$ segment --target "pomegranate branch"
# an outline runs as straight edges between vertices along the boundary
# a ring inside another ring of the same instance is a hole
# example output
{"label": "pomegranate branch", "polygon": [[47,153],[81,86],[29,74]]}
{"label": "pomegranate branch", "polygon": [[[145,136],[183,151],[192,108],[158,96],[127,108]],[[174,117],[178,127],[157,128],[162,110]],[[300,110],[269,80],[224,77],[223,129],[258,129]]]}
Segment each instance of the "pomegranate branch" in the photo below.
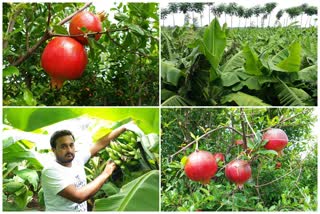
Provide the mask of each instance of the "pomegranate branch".
{"label": "pomegranate branch", "polygon": [[171,155],[170,155],[169,159],[170,157],[170,162],[172,162],[172,160],[174,157],[175,156],[183,151],[184,151],[192,145],[201,139],[207,136],[212,133],[221,129],[229,129],[237,133],[242,136],[242,133],[234,128],[233,127],[225,126],[221,126],[209,131],[206,133],[202,135],[198,138],[195,140],[194,140],[182,148],[178,151]]}

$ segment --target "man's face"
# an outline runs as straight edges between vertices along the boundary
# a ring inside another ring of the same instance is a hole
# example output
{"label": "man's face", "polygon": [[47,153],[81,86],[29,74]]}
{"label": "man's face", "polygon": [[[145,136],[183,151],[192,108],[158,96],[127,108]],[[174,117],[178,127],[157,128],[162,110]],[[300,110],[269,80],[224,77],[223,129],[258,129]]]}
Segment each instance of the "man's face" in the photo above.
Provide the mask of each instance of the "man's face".
{"label": "man's face", "polygon": [[56,148],[54,148],[52,149],[55,154],[57,162],[58,162],[63,165],[67,165],[67,164],[72,162],[74,158],[75,154],[74,140],[73,139],[71,135],[67,135],[59,138],[56,141]]}

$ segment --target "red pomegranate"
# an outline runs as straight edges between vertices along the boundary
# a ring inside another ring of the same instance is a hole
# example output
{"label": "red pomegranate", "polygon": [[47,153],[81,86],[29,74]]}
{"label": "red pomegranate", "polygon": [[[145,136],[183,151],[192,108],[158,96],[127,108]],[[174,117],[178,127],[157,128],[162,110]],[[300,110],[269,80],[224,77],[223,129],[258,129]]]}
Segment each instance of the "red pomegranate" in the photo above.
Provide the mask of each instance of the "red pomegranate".
{"label": "red pomegranate", "polygon": [[[88,11],[84,11],[77,14],[71,19],[69,27],[69,31],[70,35],[74,35],[83,34],[89,32],[101,32],[102,30],[102,22],[101,22],[104,18],[104,13],[100,13],[99,15],[96,15]],[[77,36],[79,37],[75,37],[78,41],[85,45],[89,44],[88,43],[88,39],[83,36]],[[101,34],[96,34],[95,36],[95,40],[98,40],[101,36]]]}
{"label": "red pomegranate", "polygon": [[234,160],[227,164],[227,165],[225,169],[225,174],[229,181],[236,183],[237,187],[240,189],[244,188],[243,187],[243,185],[251,176],[251,169],[250,165],[247,161],[243,160]]}
{"label": "red pomegranate", "polygon": [[219,161],[224,162],[225,160],[225,158],[223,153],[217,153],[213,154],[213,155],[217,163],[221,162]]}
{"label": "red pomegranate", "polygon": [[44,70],[50,75],[51,79],[51,87],[60,89],[61,88],[65,80],[71,80],[80,78],[86,66],[88,60],[86,52],[83,46],[79,42],[74,39],[67,37],[56,37],[48,43],[43,52],[41,59],[41,63]]}
{"label": "red pomegranate", "polygon": [[276,169],[280,169],[282,165],[281,162],[277,162],[275,166]]}
{"label": "red pomegranate", "polygon": [[268,141],[264,147],[268,150],[275,150],[277,153],[278,151],[278,156],[280,156],[284,153],[282,151],[286,146],[288,142],[288,138],[286,134],[283,130],[274,128],[269,130],[263,134],[262,139],[263,140],[268,140]]}
{"label": "red pomegranate", "polygon": [[203,184],[207,184],[209,183],[211,178],[216,174],[218,168],[217,165],[216,161],[214,157],[210,152],[201,150],[198,150],[189,155],[186,162],[185,167],[184,169],[187,176],[189,178],[192,180],[201,182]]}
{"label": "red pomegranate", "polygon": [[243,145],[243,140],[236,140],[235,143],[237,145]]}

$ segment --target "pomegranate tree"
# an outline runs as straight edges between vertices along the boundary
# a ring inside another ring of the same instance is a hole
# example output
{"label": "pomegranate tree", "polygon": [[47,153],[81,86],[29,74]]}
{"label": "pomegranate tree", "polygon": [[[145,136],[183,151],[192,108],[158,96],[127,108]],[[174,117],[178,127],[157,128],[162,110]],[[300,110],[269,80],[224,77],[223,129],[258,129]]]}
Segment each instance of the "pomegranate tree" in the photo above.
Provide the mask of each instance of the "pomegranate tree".
{"label": "pomegranate tree", "polygon": [[209,183],[211,178],[216,174],[218,168],[217,165],[215,157],[210,153],[211,152],[201,150],[197,150],[188,156],[185,166],[184,171],[185,169],[186,176],[192,180],[201,182],[203,184],[207,184]]}
{"label": "pomegranate tree", "polygon": [[225,160],[224,154],[222,153],[217,153],[213,154],[213,155],[218,165],[219,162],[224,162]]}
{"label": "pomegranate tree", "polygon": [[80,78],[86,66],[88,61],[86,52],[83,46],[79,42],[74,39],[67,37],[56,37],[48,43],[43,52],[41,59],[41,63],[44,70],[48,73],[51,78],[51,87],[60,89],[61,88],[65,80],[71,80]]}
{"label": "pomegranate tree", "polygon": [[[71,19],[69,27],[69,31],[70,35],[77,35],[86,33],[91,32],[101,32],[102,30],[102,22],[100,22],[104,19],[104,15],[105,14],[101,13],[98,15],[96,15],[88,11],[84,11],[77,14]],[[75,37],[78,41],[85,45],[89,44],[88,43],[88,39],[83,36],[77,36],[79,37]],[[101,34],[96,34],[95,36],[95,40],[98,40],[101,36]]]}
{"label": "pomegranate tree", "polygon": [[275,128],[271,129],[270,129],[262,135],[262,140],[268,140],[264,147],[268,150],[273,150],[277,152],[279,157],[280,156],[284,153],[282,151],[286,146],[288,142],[288,138],[286,134],[283,130]]}
{"label": "pomegranate tree", "polygon": [[227,165],[225,169],[225,174],[228,180],[235,183],[239,189],[242,189],[243,188],[243,184],[250,179],[251,175],[251,169],[250,165],[247,161],[243,160],[234,160],[227,164]]}

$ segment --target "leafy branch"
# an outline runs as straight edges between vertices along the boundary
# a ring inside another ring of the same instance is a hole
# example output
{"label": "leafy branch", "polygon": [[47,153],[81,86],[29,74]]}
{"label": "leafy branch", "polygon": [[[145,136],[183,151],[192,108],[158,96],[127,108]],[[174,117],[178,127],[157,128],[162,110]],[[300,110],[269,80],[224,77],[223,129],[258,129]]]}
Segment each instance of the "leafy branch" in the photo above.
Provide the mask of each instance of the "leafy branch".
{"label": "leafy branch", "polygon": [[[52,37],[52,34],[48,28],[47,28],[44,34],[40,40],[33,46],[32,47],[27,49],[27,52],[23,55],[22,55],[14,62],[10,65],[16,66],[20,65],[22,63],[32,55],[32,53],[46,41]],[[78,10],[64,19],[58,23],[58,25],[62,25],[71,19],[73,16],[82,11],[91,5],[93,3],[86,3],[83,7]],[[48,15],[48,19],[47,23],[49,27],[49,25],[51,18],[51,6],[52,5],[48,4],[48,11],[49,11]]]}

